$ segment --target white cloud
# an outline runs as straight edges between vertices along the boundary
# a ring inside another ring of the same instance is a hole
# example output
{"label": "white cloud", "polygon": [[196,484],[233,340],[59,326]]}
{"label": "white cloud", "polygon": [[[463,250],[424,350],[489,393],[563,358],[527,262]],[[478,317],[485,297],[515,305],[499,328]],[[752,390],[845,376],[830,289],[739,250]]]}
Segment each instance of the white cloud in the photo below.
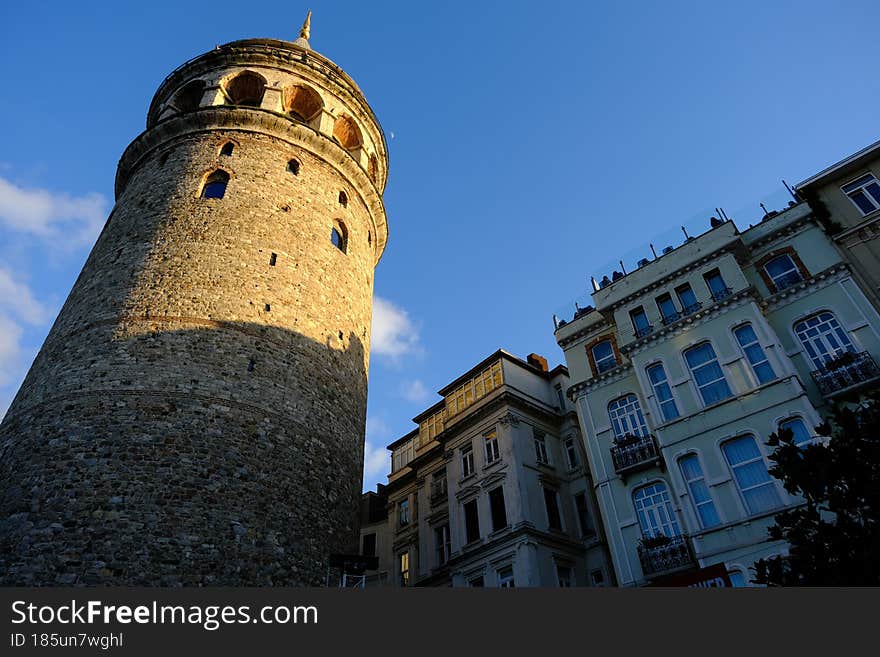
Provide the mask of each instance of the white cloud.
{"label": "white cloud", "polygon": [[368,442],[365,444],[364,465],[364,489],[372,489],[375,483],[383,481],[390,471],[390,452],[383,446],[377,446]]}
{"label": "white cloud", "polygon": [[[22,328],[16,322],[0,314],[0,386],[4,386],[12,382],[16,377],[21,364],[23,352],[20,342],[23,332]],[[0,411],[6,412],[4,407]]]}
{"label": "white cloud", "polygon": [[375,297],[373,306],[372,337],[371,354],[388,357],[393,361],[405,355],[415,354],[421,351],[418,330],[406,311],[396,306],[386,299]]}
{"label": "white cloud", "polygon": [[22,320],[33,325],[39,325],[43,324],[51,319],[50,312],[46,306],[36,299],[28,286],[15,280],[12,273],[9,269],[0,267],[0,308],[5,308],[7,312],[14,313]]}
{"label": "white cloud", "polygon": [[0,224],[18,232],[28,233],[43,238],[56,240],[73,247],[92,244],[106,218],[108,202],[104,196],[93,192],[78,197],[63,193],[53,193],[45,189],[21,187],[0,176]]}
{"label": "white cloud", "polygon": [[401,384],[399,390],[401,397],[413,403],[420,404],[427,402],[430,398],[430,392],[421,380],[416,379],[411,381],[406,381]]}

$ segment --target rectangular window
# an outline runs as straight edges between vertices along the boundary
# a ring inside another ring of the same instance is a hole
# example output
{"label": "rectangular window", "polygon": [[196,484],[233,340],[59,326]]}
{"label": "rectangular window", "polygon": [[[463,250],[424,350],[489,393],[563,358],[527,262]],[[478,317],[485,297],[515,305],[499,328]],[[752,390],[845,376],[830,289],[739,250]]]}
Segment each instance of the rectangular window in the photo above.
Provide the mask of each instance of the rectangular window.
{"label": "rectangular window", "polygon": [[697,455],[689,454],[679,459],[679,464],[683,478],[689,491],[702,528],[706,529],[720,524],[720,521]]}
{"label": "rectangular window", "polygon": [[700,308],[701,304],[697,300],[696,296],[690,285],[686,283],[675,288],[676,296],[677,294],[682,310],[682,315],[687,315],[691,314]]}
{"label": "rectangular window", "polygon": [[763,384],[773,380],[776,378],[775,372],[770,364],[751,324],[746,324],[734,329],[734,334],[745,355],[749,362],[759,384]]}
{"label": "rectangular window", "polygon": [[415,440],[409,440],[404,444],[394,449],[392,453],[392,471],[396,471],[404,467],[413,459],[414,455]]}
{"label": "rectangular window", "polygon": [[440,500],[446,498],[447,494],[447,481],[445,468],[433,474],[431,484],[431,500]]}
{"label": "rectangular window", "polygon": [[536,457],[536,461],[541,464],[549,464],[549,461],[545,437],[542,431],[541,433],[536,430],[533,433],[534,442]]}
{"label": "rectangular window", "polygon": [[438,567],[446,564],[449,559],[451,551],[451,539],[448,525],[443,525],[434,529],[434,534],[436,558],[436,562]]}
{"label": "rectangular window", "polygon": [[708,406],[731,396],[731,391],[720,366],[713,348],[710,343],[707,342],[687,350],[684,354],[704,404]]}
{"label": "rectangular window", "polygon": [[465,528],[466,542],[470,543],[480,539],[479,517],[476,500],[471,500],[463,505],[465,521]]}
{"label": "rectangular window", "polygon": [[566,409],[565,397],[564,396],[563,389],[561,384],[555,385],[555,389],[560,410],[563,411]]}
{"label": "rectangular window", "polygon": [[558,564],[556,566],[558,584],[560,588],[569,588],[573,586],[573,573],[571,567]]}
{"label": "rectangular window", "polygon": [[464,478],[470,476],[474,471],[474,463],[472,445],[469,444],[461,448],[460,456],[461,458],[461,477]]}
{"label": "rectangular window", "polygon": [[723,452],[730,468],[749,514],[756,514],[782,506],[778,490],[767,470],[766,464],[754,439],[750,434],[728,441],[722,445]]}
{"label": "rectangular window", "polygon": [[592,570],[590,574],[592,585],[596,587],[605,587],[605,580],[604,575],[601,569]]}
{"label": "rectangular window", "polygon": [[512,567],[506,567],[497,571],[499,584],[499,588],[515,588],[515,582]]}
{"label": "rectangular window", "polygon": [[409,500],[403,500],[398,503],[398,512],[399,526],[402,527],[408,526],[410,523],[410,509]]}
{"label": "rectangular window", "polygon": [[605,340],[593,346],[591,350],[596,368],[596,373],[599,374],[614,368],[618,365],[613,346],[610,340]]}
{"label": "rectangular window", "polygon": [[765,271],[771,279],[776,289],[780,291],[785,289],[801,281],[802,277],[801,273],[794,261],[788,254],[776,257],[767,262],[764,266]]}
{"label": "rectangular window", "polygon": [[714,301],[719,301],[731,295],[731,291],[727,286],[719,270],[720,269],[714,269],[709,272],[705,273],[703,277]]}
{"label": "rectangular window", "polygon": [[671,295],[667,293],[656,298],[656,302],[661,315],[662,320],[664,324],[668,324],[678,320],[680,316],[672,299]]}
{"label": "rectangular window", "polygon": [[576,443],[574,437],[569,437],[563,442],[569,469],[576,469],[579,465],[579,460]]}
{"label": "rectangular window", "polygon": [[362,554],[366,556],[375,556],[376,554],[377,537],[376,533],[371,533],[363,535],[362,550]]}
{"label": "rectangular window", "polygon": [[644,308],[641,306],[630,311],[630,315],[634,330],[635,337],[639,338],[649,334],[652,332],[652,327],[649,322],[646,314]]}
{"label": "rectangular window", "polygon": [[843,191],[861,212],[863,216],[880,209],[880,185],[875,177],[871,174],[867,174],[848,184],[842,187]]}
{"label": "rectangular window", "polygon": [[489,496],[492,525],[493,531],[498,531],[508,526],[503,489],[500,485],[489,492]]}
{"label": "rectangular window", "polygon": [[399,555],[399,578],[400,586],[405,587],[409,586],[410,578],[410,566],[409,553],[405,552]]}
{"label": "rectangular window", "polygon": [[574,497],[575,506],[578,518],[579,525],[582,536],[590,536],[595,534],[595,530],[593,526],[588,507],[585,493],[577,493]]}
{"label": "rectangular window", "polygon": [[494,430],[486,434],[484,434],[486,463],[489,464],[494,462],[500,459],[500,452],[497,434]]}
{"label": "rectangular window", "polygon": [[559,509],[557,491],[543,487],[543,491],[548,519],[548,527],[553,530],[562,531],[562,526],[560,513]]}
{"label": "rectangular window", "polygon": [[657,363],[648,367],[646,371],[651,382],[656,399],[663,417],[665,421],[670,421],[676,418],[680,415],[674,398],[664,369],[662,363]]}

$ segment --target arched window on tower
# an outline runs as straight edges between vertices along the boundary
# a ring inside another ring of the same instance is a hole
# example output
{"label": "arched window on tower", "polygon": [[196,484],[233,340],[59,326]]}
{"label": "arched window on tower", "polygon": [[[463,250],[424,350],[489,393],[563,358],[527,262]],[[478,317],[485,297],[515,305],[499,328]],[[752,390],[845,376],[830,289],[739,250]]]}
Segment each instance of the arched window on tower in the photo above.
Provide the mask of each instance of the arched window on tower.
{"label": "arched window on tower", "polygon": [[338,197],[338,203],[344,207],[347,207],[348,199],[347,195],[344,191],[340,191]]}
{"label": "arched window on tower", "polygon": [[354,120],[347,116],[343,115],[336,120],[333,131],[333,136],[342,147],[349,151],[353,151],[361,147],[363,142],[360,130]]}
{"label": "arched window on tower", "polygon": [[236,105],[258,107],[261,105],[266,84],[266,80],[260,75],[252,71],[243,71],[227,81],[224,87],[225,93],[231,104]]}
{"label": "arched window on tower", "polygon": [[215,198],[219,199],[224,197],[225,193],[230,177],[228,173],[222,170],[216,170],[206,177],[201,193],[201,197],[206,199]]}
{"label": "arched window on tower", "polygon": [[180,112],[187,112],[197,109],[200,105],[205,92],[206,84],[204,80],[195,80],[188,83],[176,92],[171,102]]}
{"label": "arched window on tower", "polygon": [[301,85],[295,85],[284,89],[283,94],[283,103],[284,111],[289,114],[295,119],[304,123],[308,123],[317,117],[323,108],[323,101],[318,93],[308,87]]}
{"label": "arched window on tower", "polygon": [[348,237],[346,228],[341,222],[336,221],[331,231],[331,243],[343,253],[347,253],[347,247]]}
{"label": "arched window on tower", "polygon": [[234,150],[234,142],[227,142],[221,147],[219,155],[224,156],[231,156]]}
{"label": "arched window on tower", "polygon": [[300,163],[295,159],[290,159],[287,165],[287,171],[293,175],[298,175],[300,170]]}

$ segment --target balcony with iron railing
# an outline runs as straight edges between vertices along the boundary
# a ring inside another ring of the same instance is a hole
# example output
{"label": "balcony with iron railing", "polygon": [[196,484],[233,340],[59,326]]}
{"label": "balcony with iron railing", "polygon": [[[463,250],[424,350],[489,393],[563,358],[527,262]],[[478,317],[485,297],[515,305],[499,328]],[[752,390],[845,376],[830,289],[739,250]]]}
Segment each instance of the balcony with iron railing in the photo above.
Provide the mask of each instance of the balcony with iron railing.
{"label": "balcony with iron railing", "polygon": [[822,367],[811,372],[812,377],[824,397],[831,397],[880,379],[880,370],[872,356],[867,352],[856,353],[852,352],[847,352],[829,361]]}
{"label": "balcony with iron railing", "polygon": [[662,464],[662,457],[657,447],[656,442],[653,436],[638,436],[628,435],[621,438],[615,439],[611,449],[612,462],[616,473],[621,475],[660,465]]}
{"label": "balcony with iron railing", "polygon": [[643,537],[640,541],[638,547],[638,555],[644,576],[649,579],[693,568],[697,565],[688,536],[684,535],[679,535],[668,537],[661,534],[653,537]]}
{"label": "balcony with iron railing", "polygon": [[720,289],[714,290],[711,293],[712,300],[716,302],[719,302],[731,296],[732,294],[732,289],[728,287],[725,287]]}
{"label": "balcony with iron railing", "polygon": [[644,337],[651,334],[654,329],[653,325],[648,324],[637,328],[635,328],[634,334],[637,339]]}

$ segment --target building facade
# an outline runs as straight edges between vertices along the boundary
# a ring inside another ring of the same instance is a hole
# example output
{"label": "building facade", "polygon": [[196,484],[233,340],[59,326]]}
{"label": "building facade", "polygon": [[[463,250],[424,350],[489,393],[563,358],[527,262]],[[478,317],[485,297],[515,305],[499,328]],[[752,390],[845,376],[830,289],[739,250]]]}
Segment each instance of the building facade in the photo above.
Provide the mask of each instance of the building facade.
{"label": "building facade", "polygon": [[854,276],[876,308],[880,309],[880,141],[873,144],[829,167],[795,186],[796,193],[808,201],[817,217],[821,219],[824,227],[851,266]]}
{"label": "building facade", "polygon": [[392,453],[392,470],[381,492],[387,499],[387,522],[362,526],[362,545],[376,548],[381,561],[391,565],[386,579],[393,586],[516,587],[529,586],[606,586],[614,583],[574,409],[563,393],[569,384],[566,368],[560,366],[548,372],[546,360],[533,354],[525,361],[499,350],[438,392],[444,399],[414,418],[419,427],[388,446]]}
{"label": "building facade", "polygon": [[747,584],[754,561],[783,552],[787,545],[768,540],[767,529],[778,511],[798,504],[768,472],[766,438],[781,427],[790,428],[799,442],[815,441],[814,431],[830,401],[878,380],[880,318],[854,279],[853,267],[845,261],[807,202],[792,203],[785,211],[768,213],[761,222],[741,233],[731,221],[713,219],[710,230],[651,260],[643,260],[637,270],[595,283],[592,306],[580,310],[571,321],[557,321],[555,336],[564,353],[573,384],[567,392],[575,402],[617,580],[623,586],[672,583],[710,571],[735,585]]}
{"label": "building facade", "polygon": [[359,87],[335,64],[309,47],[308,20],[296,42],[257,38],[229,43],[186,62],[164,79],[149,108],[146,130],[129,145],[120,161],[116,178],[116,205],[0,428],[0,583],[34,585],[323,585],[329,555],[357,550],[374,269],[384,249],[388,233],[382,195],[388,170],[384,134]]}

